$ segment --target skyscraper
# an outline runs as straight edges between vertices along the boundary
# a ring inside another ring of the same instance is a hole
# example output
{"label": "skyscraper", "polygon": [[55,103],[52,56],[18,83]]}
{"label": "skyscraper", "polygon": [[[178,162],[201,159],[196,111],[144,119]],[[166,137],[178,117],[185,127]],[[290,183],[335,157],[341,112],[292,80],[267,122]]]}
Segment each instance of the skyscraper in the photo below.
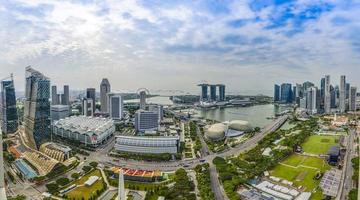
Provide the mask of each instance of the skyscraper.
{"label": "skyscraper", "polygon": [[211,101],[216,101],[216,85],[210,85],[210,97]]}
{"label": "skyscraper", "polygon": [[321,78],[320,85],[320,108],[323,109],[324,109],[325,92],[325,78]]}
{"label": "skyscraper", "polygon": [[199,84],[198,86],[202,87],[201,88],[201,92],[200,101],[207,101],[208,99],[208,84]]}
{"label": "skyscraper", "polygon": [[300,84],[296,84],[295,100],[296,103],[299,107],[300,105],[300,100],[303,96],[302,85]]}
{"label": "skyscraper", "polygon": [[225,85],[221,84],[218,85],[219,89],[219,101],[225,101]]}
{"label": "skyscraper", "polygon": [[280,86],[276,84],[274,86],[274,102],[279,102],[280,100]]}
{"label": "skyscraper", "polygon": [[96,92],[95,88],[87,88],[86,94],[86,98],[88,99],[92,99],[93,103],[93,113],[95,113],[96,105]]}
{"label": "skyscraper", "polygon": [[107,106],[108,104],[108,109],[107,109],[110,115],[110,119],[111,118],[115,120],[121,120],[123,117],[123,99],[121,95],[122,94],[116,93],[108,93],[108,101]]}
{"label": "skyscraper", "polygon": [[0,103],[1,115],[1,124],[2,130],[5,134],[12,133],[16,132],[18,127],[18,118],[17,113],[16,102],[15,89],[13,80],[12,75],[11,76],[10,80],[5,80],[1,81],[1,93],[0,97],[1,99]]}
{"label": "skyscraper", "polygon": [[315,85],[314,84],[314,83],[307,81],[303,83],[303,89],[304,91],[308,91],[309,88]]}
{"label": "skyscraper", "polygon": [[345,89],[346,99],[349,99],[350,93],[350,88],[351,90],[350,83],[346,83],[345,85]]}
{"label": "skyscraper", "polygon": [[94,103],[92,98],[84,98],[82,102],[82,114],[85,116],[93,116],[94,114]]}
{"label": "skyscraper", "polygon": [[312,86],[313,87],[308,88],[307,97],[307,107],[308,111],[312,114],[316,114],[317,112],[317,88]]}
{"label": "skyscraper", "polygon": [[51,105],[56,105],[60,104],[57,91],[57,86],[55,85],[54,84],[51,88]]}
{"label": "skyscraper", "polygon": [[281,102],[286,103],[291,103],[292,101],[292,85],[288,83],[285,83],[281,84]]}
{"label": "skyscraper", "polygon": [[70,100],[69,91],[69,87],[68,85],[64,85],[64,89],[63,93],[64,92],[62,96],[62,99],[61,104],[64,105],[70,105]]}
{"label": "skyscraper", "polygon": [[140,99],[140,109],[145,110],[146,106],[146,92],[145,90],[141,90],[139,93]]}
{"label": "skyscraper", "polygon": [[330,96],[331,94],[330,107],[332,108],[336,108],[336,90],[331,84],[330,86]]}
{"label": "skyscraper", "polygon": [[102,81],[100,85],[100,98],[101,108],[101,112],[105,112],[103,113],[109,112],[108,109],[108,104],[107,106],[108,100],[107,92],[108,93],[109,93],[111,89],[110,88],[110,84],[107,78],[103,78],[105,79],[102,79]]}
{"label": "skyscraper", "polygon": [[339,109],[340,113],[344,113],[346,109],[346,79],[344,75],[343,74],[340,78],[340,86],[339,90],[340,88],[339,104]]}
{"label": "skyscraper", "polygon": [[356,111],[356,100],[357,88],[355,87],[350,87],[349,98],[349,111]]}
{"label": "skyscraper", "polygon": [[325,113],[330,113],[331,111],[331,102],[330,85],[330,75],[326,75],[325,78],[325,89],[324,93],[325,97],[324,104],[324,109]]}
{"label": "skyscraper", "polygon": [[26,87],[25,92],[24,115],[24,129],[28,146],[35,149],[38,149],[40,145],[50,137],[50,104],[49,100],[50,96],[50,80],[45,76],[38,71],[35,70],[29,66],[26,69]]}

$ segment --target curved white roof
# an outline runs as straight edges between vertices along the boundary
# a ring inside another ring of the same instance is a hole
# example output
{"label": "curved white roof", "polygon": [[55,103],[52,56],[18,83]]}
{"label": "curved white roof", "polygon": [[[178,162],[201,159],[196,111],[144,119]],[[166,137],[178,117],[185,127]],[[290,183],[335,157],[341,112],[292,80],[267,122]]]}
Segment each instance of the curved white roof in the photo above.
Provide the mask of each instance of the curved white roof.
{"label": "curved white roof", "polygon": [[238,120],[233,120],[232,122],[231,120],[228,126],[229,129],[231,129],[239,131],[248,131],[252,130],[252,127],[248,121]]}
{"label": "curved white roof", "polygon": [[225,137],[225,133],[227,130],[227,126],[222,123],[218,123],[210,126],[205,133],[207,138],[213,140],[220,140],[224,138]]}

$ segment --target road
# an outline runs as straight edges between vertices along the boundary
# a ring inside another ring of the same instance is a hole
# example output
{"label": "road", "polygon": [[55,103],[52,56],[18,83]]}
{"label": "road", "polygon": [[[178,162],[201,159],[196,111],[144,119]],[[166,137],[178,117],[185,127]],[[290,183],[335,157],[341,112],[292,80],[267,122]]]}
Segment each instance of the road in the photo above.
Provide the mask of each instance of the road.
{"label": "road", "polygon": [[218,177],[217,172],[215,165],[211,162],[210,163],[209,169],[210,173],[211,186],[213,193],[214,191],[215,199],[218,200],[228,200],[228,198],[223,188],[221,183],[220,182]]}
{"label": "road", "polygon": [[341,200],[342,200],[346,199],[349,193],[352,188],[352,181],[353,169],[351,160],[353,157],[355,151],[354,150],[354,142],[355,130],[353,129],[349,129],[349,134],[348,138],[346,155],[345,157],[343,169],[344,172],[342,186],[342,190],[340,190],[341,194],[340,196],[339,194]]}
{"label": "road", "polygon": [[[64,176],[70,176],[74,172],[80,170],[82,166],[87,165],[92,161],[96,161],[104,165],[109,166],[119,166],[133,169],[152,170],[158,170],[166,172],[172,172],[182,167],[186,169],[191,169],[200,164],[206,162],[210,163],[210,169],[211,185],[214,192],[217,200],[228,200],[225,194],[222,186],[218,179],[217,171],[214,165],[213,167],[212,161],[216,156],[225,157],[237,155],[256,146],[259,141],[268,134],[276,130],[287,120],[288,116],[282,116],[276,120],[271,124],[265,127],[262,131],[251,138],[240,144],[226,151],[218,153],[211,153],[202,137],[201,133],[198,130],[198,135],[200,134],[200,139],[203,144],[203,152],[205,153],[202,158],[198,158],[189,160],[185,160],[164,162],[152,162],[132,160],[117,160],[115,161],[113,157],[108,156],[108,152],[114,147],[115,141],[114,137],[110,139],[107,144],[100,147],[94,152],[90,152],[90,154],[86,160],[82,161],[80,165],[74,170],[69,172]],[[44,190],[44,187],[37,187],[36,189]]]}
{"label": "road", "polygon": [[202,134],[201,133],[200,129],[197,125],[197,135],[199,138],[201,142],[202,147],[201,152],[202,150],[201,155],[202,157],[205,156],[212,154],[212,153],[209,149],[207,144],[204,139]]}
{"label": "road", "polygon": [[88,157],[87,162],[92,162],[90,161],[95,160],[105,165],[112,166],[118,166],[135,169],[150,170],[159,170],[163,171],[168,172],[174,171],[183,166],[187,166],[186,169],[190,169],[195,167],[197,165],[202,163],[201,160],[205,160],[205,161],[210,163],[216,156],[223,157],[227,157],[237,155],[256,146],[259,141],[268,134],[276,130],[287,120],[287,116],[282,116],[275,121],[271,124],[265,127],[262,131],[251,138],[240,144],[228,150],[223,152],[210,154],[202,157],[193,159],[176,161],[160,162],[153,162],[133,160],[129,159],[125,160],[114,161],[114,158],[107,155],[109,151],[113,148],[115,141],[114,139],[110,141],[105,147],[101,148],[94,152]]}

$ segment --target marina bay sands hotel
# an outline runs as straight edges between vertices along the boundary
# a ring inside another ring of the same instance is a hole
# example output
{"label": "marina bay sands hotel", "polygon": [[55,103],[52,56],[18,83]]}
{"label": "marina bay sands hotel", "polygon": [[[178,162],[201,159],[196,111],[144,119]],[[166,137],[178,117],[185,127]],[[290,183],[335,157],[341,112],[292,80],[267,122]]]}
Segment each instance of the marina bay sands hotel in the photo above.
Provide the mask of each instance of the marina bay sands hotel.
{"label": "marina bay sands hotel", "polygon": [[[200,101],[203,102],[220,102],[225,101],[225,85],[223,84],[208,84],[203,83],[197,85],[201,87],[201,92]],[[210,88],[210,96],[208,93],[208,88]],[[217,87],[218,89],[219,94],[217,97]]]}

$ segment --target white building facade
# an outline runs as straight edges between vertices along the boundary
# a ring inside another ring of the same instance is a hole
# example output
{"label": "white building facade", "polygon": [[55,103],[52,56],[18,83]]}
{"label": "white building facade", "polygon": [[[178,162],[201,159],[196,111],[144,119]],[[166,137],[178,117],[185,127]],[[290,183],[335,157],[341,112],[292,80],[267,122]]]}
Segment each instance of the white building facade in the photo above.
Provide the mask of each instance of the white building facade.
{"label": "white building facade", "polygon": [[115,146],[115,150],[123,152],[138,153],[145,153],[158,154],[165,153],[176,154],[179,150],[179,138],[178,136],[156,137],[134,136],[116,136]]}
{"label": "white building facade", "polygon": [[72,140],[78,141],[88,146],[96,147],[105,142],[114,134],[115,128],[114,121],[110,119],[106,118],[91,117],[81,116],[72,116],[55,122],[53,126],[53,133],[58,136]]}

